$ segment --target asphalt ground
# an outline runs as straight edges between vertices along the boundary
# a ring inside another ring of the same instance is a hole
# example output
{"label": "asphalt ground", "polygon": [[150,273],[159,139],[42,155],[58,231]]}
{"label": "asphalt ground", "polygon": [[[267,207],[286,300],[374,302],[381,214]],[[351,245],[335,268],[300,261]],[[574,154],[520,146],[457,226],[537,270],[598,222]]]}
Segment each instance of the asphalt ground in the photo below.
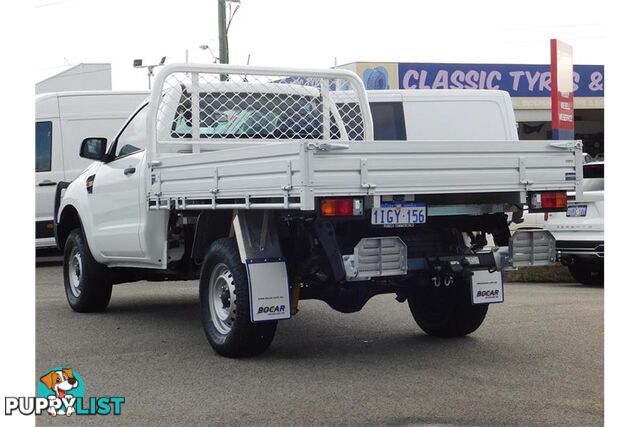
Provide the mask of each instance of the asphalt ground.
{"label": "asphalt ground", "polygon": [[121,416],[39,416],[39,425],[99,424],[160,425],[528,425],[602,425],[604,408],[603,317],[603,290],[570,283],[514,283],[505,285],[506,303],[492,306],[482,327],[469,337],[447,340],[425,336],[414,322],[406,304],[398,304],[391,295],[376,296],[357,314],[340,314],[319,301],[301,301],[301,311],[292,320],[281,322],[271,348],[263,356],[235,361],[215,355],[201,329],[196,282],[135,283],[115,286],[108,311],[98,314],[79,314],[71,311],[64,296],[61,265],[39,265],[36,276],[36,372],[41,373],[61,364],[72,368],[83,376],[88,396],[125,396]]}

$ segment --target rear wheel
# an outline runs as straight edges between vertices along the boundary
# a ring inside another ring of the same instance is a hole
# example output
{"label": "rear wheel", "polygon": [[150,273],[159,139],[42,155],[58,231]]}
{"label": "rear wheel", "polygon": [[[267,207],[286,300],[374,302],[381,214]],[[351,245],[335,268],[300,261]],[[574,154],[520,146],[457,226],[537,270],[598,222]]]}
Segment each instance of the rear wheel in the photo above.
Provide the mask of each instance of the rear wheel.
{"label": "rear wheel", "polygon": [[591,263],[579,260],[568,266],[569,271],[574,280],[582,284],[589,286],[604,286],[604,267],[603,263]]}
{"label": "rear wheel", "polygon": [[64,246],[64,262],[63,269],[65,293],[69,304],[74,311],[81,312],[97,312],[104,311],[109,303],[112,291],[112,285],[107,267],[97,262],[93,257],[84,238],[81,229],[75,229],[69,235]]}
{"label": "rear wheel", "polygon": [[208,340],[215,351],[219,354],[226,357],[246,357],[260,354],[267,350],[273,339],[277,325],[276,321],[270,322],[252,323],[250,318],[249,295],[249,288],[245,266],[240,259],[235,239],[230,238],[216,240],[211,246],[204,260],[200,278],[200,303],[203,326]]}
{"label": "rear wheel", "polygon": [[414,319],[421,329],[430,335],[441,337],[460,337],[472,333],[483,323],[488,309],[488,305],[471,305],[471,279],[458,276],[454,278],[454,283],[448,287],[442,285],[437,288],[431,285],[418,288],[408,299],[409,306]]}

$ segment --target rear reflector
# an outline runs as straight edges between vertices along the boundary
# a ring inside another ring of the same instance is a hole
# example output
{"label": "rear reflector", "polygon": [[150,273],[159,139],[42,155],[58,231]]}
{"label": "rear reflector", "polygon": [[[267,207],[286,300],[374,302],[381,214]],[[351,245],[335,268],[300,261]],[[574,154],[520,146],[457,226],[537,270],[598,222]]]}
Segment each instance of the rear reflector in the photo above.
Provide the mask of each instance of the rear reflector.
{"label": "rear reflector", "polygon": [[321,215],[324,216],[334,217],[353,216],[358,216],[363,214],[363,201],[359,199],[341,198],[343,199],[325,199],[321,201]]}
{"label": "rear reflector", "polygon": [[539,193],[531,193],[529,201],[529,211],[562,211],[567,209],[567,196],[566,192],[541,192]]}

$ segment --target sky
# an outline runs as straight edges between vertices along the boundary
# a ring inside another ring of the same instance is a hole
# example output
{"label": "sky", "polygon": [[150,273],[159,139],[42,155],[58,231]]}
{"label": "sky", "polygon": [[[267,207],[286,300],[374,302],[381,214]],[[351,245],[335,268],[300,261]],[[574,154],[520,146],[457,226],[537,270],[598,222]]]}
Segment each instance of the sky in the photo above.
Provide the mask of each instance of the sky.
{"label": "sky", "polygon": [[[325,67],[357,61],[499,63],[549,63],[549,38],[557,38],[572,45],[575,64],[603,64],[605,59],[605,38],[601,2],[587,0],[579,1],[486,1],[350,0],[243,0],[229,28],[230,63],[246,64],[248,56],[252,65],[303,67]],[[184,62],[187,49],[190,62],[212,63],[212,53],[199,49],[199,45],[208,44],[218,53],[217,0],[148,1],[144,0],[35,0],[34,19],[38,30],[35,77],[37,82],[62,70],[64,66],[85,62],[112,62],[113,89],[146,89],[146,71],[132,68],[133,58],[141,58],[146,63],[155,63],[164,55],[169,62]]]}

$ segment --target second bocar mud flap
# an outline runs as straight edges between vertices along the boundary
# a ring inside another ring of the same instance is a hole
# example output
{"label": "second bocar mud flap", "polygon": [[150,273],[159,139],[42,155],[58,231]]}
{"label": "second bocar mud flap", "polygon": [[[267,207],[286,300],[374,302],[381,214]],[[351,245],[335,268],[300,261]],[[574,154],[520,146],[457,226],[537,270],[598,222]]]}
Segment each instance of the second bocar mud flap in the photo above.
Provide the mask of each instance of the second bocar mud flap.
{"label": "second bocar mud flap", "polygon": [[479,304],[491,304],[504,302],[504,295],[503,276],[501,271],[495,271],[477,270],[473,272],[471,289],[472,295],[472,302],[474,305]]}

